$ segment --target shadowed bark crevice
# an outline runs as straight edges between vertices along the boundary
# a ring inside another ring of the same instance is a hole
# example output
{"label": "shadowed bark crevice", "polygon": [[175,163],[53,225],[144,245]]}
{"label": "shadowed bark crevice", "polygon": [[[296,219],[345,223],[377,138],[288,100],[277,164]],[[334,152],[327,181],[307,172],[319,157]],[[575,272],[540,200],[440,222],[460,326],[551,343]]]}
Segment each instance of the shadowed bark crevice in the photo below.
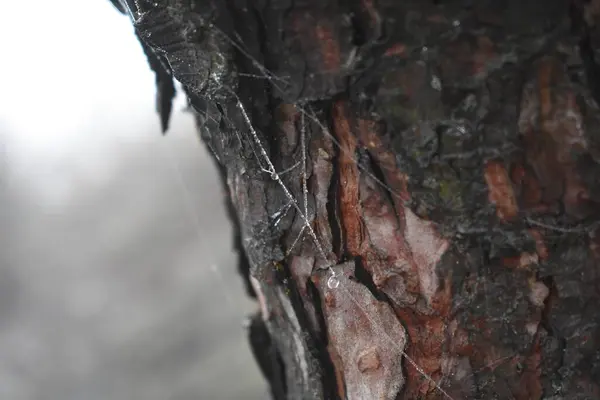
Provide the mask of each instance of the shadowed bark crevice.
{"label": "shadowed bark crevice", "polygon": [[[337,386],[335,369],[332,361],[330,355],[327,350],[328,343],[327,334],[327,327],[323,313],[319,312],[318,314],[318,322],[322,329],[322,334],[313,333],[315,340],[315,347],[317,354],[317,358],[322,365],[323,373],[323,386],[325,389],[324,398],[328,399],[337,400],[340,398],[337,394],[339,390]],[[313,282],[309,280],[306,284],[309,290],[310,298],[314,304],[317,310],[322,310],[323,304],[317,288]]]}
{"label": "shadowed bark crevice", "polygon": [[248,335],[250,347],[260,369],[263,375],[269,384],[273,400],[281,400],[286,399],[285,372],[285,365],[282,361],[281,357],[278,353],[277,348],[273,346],[269,332],[260,314],[258,313],[248,318],[247,325]]}
{"label": "shadowed bark crevice", "polygon": [[355,271],[354,276],[357,282],[358,282],[365,286],[377,300],[384,301],[388,301],[384,293],[380,292],[374,282],[372,277],[368,271],[362,263],[361,257],[355,257],[354,260]]}

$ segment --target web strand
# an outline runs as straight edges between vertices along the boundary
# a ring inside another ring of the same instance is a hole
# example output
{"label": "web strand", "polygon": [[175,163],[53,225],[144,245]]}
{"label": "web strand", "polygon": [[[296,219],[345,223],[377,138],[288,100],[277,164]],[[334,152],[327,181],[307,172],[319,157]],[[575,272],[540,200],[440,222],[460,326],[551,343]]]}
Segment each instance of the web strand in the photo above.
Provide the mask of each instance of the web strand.
{"label": "web strand", "polygon": [[307,166],[306,153],[307,149],[306,144],[306,133],[305,116],[306,115],[302,114],[301,119],[301,128],[300,132],[301,139],[302,169],[302,186],[304,207],[304,211],[305,215],[308,215],[308,201],[307,178]]}
{"label": "web strand", "polygon": [[[163,152],[172,173],[180,189],[186,211],[191,217],[192,224],[199,241],[201,241],[201,235],[202,229],[199,216],[193,204],[191,194],[178,162],[171,148],[168,143],[165,143]],[[230,293],[231,288],[228,288],[225,284],[226,280],[221,271],[217,268],[215,268],[213,263],[210,267],[210,269],[216,276],[222,289],[221,291],[230,309],[236,309],[235,302],[234,302]]]}
{"label": "web strand", "polygon": [[292,204],[298,213],[300,217],[304,222],[305,228],[315,243],[318,251],[324,260],[327,262],[332,273],[336,274],[331,267],[331,263],[319,241],[306,215],[304,214],[297,201],[286,186],[277,172],[258,136],[244,107],[236,94],[237,104],[250,131],[253,139],[259,149],[264,161],[267,165],[267,170],[271,175],[271,176],[279,185],[288,199]]}
{"label": "web strand", "polygon": [[[308,216],[308,198],[307,179],[306,140],[306,128],[304,114],[302,114],[301,119],[300,137],[301,141],[301,153],[302,173],[301,177],[302,181],[303,204],[304,214],[306,216]],[[306,227],[304,224],[286,254],[289,256],[297,243],[303,236]]]}

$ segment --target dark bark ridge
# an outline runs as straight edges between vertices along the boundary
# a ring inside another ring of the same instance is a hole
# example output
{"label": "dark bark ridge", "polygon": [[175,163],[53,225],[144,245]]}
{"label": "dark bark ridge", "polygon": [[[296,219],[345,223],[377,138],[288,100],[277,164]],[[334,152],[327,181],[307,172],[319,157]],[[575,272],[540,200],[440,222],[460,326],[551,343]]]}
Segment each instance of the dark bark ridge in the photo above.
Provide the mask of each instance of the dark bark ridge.
{"label": "dark bark ridge", "polygon": [[[236,214],[253,286],[262,304],[261,318],[251,320],[253,343],[269,343],[256,349],[276,398],[305,399],[345,398],[600,399],[600,246],[598,218],[600,197],[599,65],[597,61],[599,1],[369,1],[167,1],[159,3],[138,0],[135,25],[140,39],[167,65],[153,64],[182,82],[198,118],[200,134],[220,164]],[[323,255],[310,240],[304,218],[270,174],[258,139],[281,176],[318,238]],[[329,266],[337,273],[341,288],[328,288]],[[306,153],[307,167],[293,168]]]}

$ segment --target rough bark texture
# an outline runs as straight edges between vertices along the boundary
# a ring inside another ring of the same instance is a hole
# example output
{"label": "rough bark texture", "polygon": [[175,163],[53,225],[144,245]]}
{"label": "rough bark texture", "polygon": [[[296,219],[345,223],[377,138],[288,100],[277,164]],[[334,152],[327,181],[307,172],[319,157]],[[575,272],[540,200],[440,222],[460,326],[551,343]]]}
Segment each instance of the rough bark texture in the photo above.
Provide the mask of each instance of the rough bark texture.
{"label": "rough bark texture", "polygon": [[[139,37],[149,50],[158,81],[172,75],[182,83],[196,112],[201,136],[222,168],[239,229],[238,246],[246,249],[240,263],[251,275],[252,285],[261,304],[261,315],[250,322],[251,343],[276,399],[595,399],[600,398],[600,147],[600,68],[595,50],[600,49],[600,1],[558,0],[482,0],[229,1],[137,0],[132,14]],[[280,175],[271,172],[251,131],[255,131],[277,172],[287,170],[306,157],[306,162]],[[159,108],[164,117],[169,85],[159,82]],[[338,274],[339,288],[328,287],[329,267]],[[299,204],[295,208],[275,178],[279,177]],[[311,239],[301,214],[305,213],[320,245]],[[303,195],[304,178],[309,194]]]}

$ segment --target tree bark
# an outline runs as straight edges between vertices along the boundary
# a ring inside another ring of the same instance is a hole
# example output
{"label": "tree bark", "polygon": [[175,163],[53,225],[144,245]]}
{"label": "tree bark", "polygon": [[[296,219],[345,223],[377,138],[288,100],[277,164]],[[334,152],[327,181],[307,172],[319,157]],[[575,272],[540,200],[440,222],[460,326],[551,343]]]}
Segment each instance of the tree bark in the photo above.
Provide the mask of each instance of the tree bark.
{"label": "tree bark", "polygon": [[600,47],[600,1],[566,0],[446,0],[264,1],[122,0],[120,6],[128,11],[158,79],[160,115],[169,117],[172,76],[181,82],[196,113],[200,135],[220,165],[236,227],[236,246],[244,250],[239,264],[262,308],[249,324],[250,343],[276,399],[600,399],[600,153],[600,75],[596,52]]}

